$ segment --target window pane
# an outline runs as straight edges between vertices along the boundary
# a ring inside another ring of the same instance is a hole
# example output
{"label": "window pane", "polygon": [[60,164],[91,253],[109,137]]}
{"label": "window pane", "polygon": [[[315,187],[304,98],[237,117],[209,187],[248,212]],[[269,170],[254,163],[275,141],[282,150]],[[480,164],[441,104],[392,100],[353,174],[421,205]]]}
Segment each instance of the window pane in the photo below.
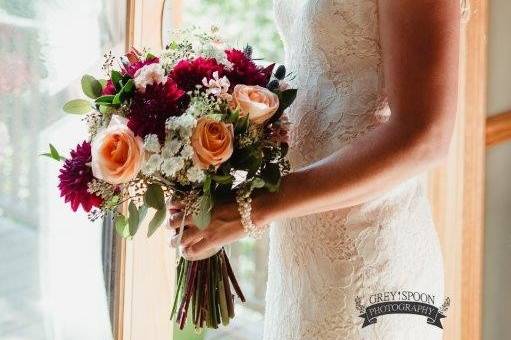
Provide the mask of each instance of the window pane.
{"label": "window pane", "polygon": [[92,225],[84,212],[73,213],[60,197],[57,188],[58,162],[38,156],[48,150],[48,141],[52,142],[63,155],[67,155],[85,133],[81,116],[65,116],[61,108],[63,103],[73,97],[81,96],[79,86],[81,75],[85,73],[98,74],[105,51],[115,45],[118,50],[124,48],[125,1],[91,0],[0,0],[0,59],[2,63],[0,77],[0,339],[110,339],[111,334],[102,263],[102,221]]}
{"label": "window pane", "polygon": [[[273,14],[272,0],[189,0],[185,1],[175,0],[167,0],[165,4],[164,27],[165,27],[164,38],[174,29],[178,27],[184,28],[195,26],[206,29],[213,25],[218,26],[223,37],[235,47],[242,49],[247,43],[253,47],[255,58],[273,62],[283,62],[283,47],[274,23]],[[210,330],[200,335],[195,334],[190,327],[183,332],[176,330],[174,334],[174,340],[203,339],[262,339],[264,304],[267,275],[268,241],[266,237],[258,242],[248,238],[240,241],[230,247],[230,259],[234,267],[247,300],[246,304],[237,304],[236,316],[228,327],[221,327],[217,330]]]}

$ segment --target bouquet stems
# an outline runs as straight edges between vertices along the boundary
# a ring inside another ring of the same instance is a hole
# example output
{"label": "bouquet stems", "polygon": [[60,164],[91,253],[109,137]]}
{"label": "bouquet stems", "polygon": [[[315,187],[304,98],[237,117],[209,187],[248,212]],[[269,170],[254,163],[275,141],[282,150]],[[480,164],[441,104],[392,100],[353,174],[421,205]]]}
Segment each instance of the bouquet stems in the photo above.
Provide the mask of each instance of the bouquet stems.
{"label": "bouquet stems", "polygon": [[229,324],[229,320],[234,317],[234,296],[231,290],[231,284],[236,294],[242,302],[245,302],[245,298],[240,288],[226,254],[223,248],[214,255],[207,259],[196,261],[189,261],[181,257],[179,260],[177,268],[177,279],[176,292],[171,313],[171,319],[176,318],[176,322],[181,330],[184,328],[189,312],[190,303],[192,307],[190,315],[193,323],[196,329],[201,329],[205,327],[212,328],[217,328],[220,323],[225,326]]}

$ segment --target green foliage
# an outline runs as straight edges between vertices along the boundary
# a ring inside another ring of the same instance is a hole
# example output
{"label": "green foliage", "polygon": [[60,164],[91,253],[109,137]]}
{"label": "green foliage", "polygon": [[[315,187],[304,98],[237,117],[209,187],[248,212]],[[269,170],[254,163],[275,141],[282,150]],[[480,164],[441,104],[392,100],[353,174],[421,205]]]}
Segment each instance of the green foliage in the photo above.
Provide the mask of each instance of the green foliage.
{"label": "green foliage", "polygon": [[69,101],[63,106],[63,110],[68,113],[73,114],[84,114],[90,112],[92,108],[90,102],[86,100],[82,99],[75,99]]}
{"label": "green foliage", "polygon": [[146,191],[144,194],[144,203],[149,207],[151,207],[157,210],[160,210],[165,209],[164,193],[160,185],[153,183],[149,185],[148,186]]}
{"label": "green foliage", "polygon": [[82,89],[85,95],[92,99],[97,99],[100,95],[101,97],[102,89],[101,83],[92,76],[87,74],[82,77],[81,82]]}
{"label": "green foliage", "polygon": [[53,159],[59,161],[65,160],[66,158],[60,155],[56,148],[51,144],[49,144],[49,146],[50,152],[41,154],[43,156],[45,156]]}
{"label": "green foliage", "polygon": [[194,224],[198,227],[202,229],[209,225],[211,218],[211,211],[213,207],[213,200],[211,195],[209,192],[201,196],[199,203],[199,209],[192,216]]}
{"label": "green foliage", "polygon": [[149,224],[148,229],[147,237],[151,237],[154,233],[163,223],[165,219],[166,215],[166,209],[164,208],[162,209],[158,209],[155,214],[151,220]]}

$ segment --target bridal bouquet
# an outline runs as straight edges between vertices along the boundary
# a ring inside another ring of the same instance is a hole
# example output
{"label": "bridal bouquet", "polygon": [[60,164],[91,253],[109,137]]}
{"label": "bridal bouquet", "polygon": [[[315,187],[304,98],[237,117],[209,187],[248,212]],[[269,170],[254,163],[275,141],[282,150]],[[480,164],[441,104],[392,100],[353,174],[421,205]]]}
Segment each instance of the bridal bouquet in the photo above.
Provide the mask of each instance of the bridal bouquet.
{"label": "bridal bouquet", "polygon": [[[215,202],[249,196],[253,189],[277,191],[282,176],[290,169],[286,159],[288,123],[283,113],[296,97],[296,89],[290,89],[285,81],[286,71],[284,66],[260,66],[255,63],[250,46],[242,50],[227,47],[219,37],[215,28],[210,32],[184,31],[160,52],[131,50],[118,60],[106,53],[103,68],[107,79],[97,79],[85,74],[81,81],[83,92],[90,99],[74,99],[63,105],[66,112],[84,115],[90,137],[81,143],[65,159],[52,144],[46,156],[64,162],[59,174],[61,195],[75,212],[81,205],[91,220],[112,215],[117,233],[127,238],[133,237],[146,215],[152,215],[148,225],[148,238],[166,221],[170,202],[179,202],[186,215],[192,215],[194,224],[201,228],[208,225]],[[243,302],[243,294],[237,282],[224,249],[219,249],[207,259],[192,261],[180,257],[177,267],[177,287],[172,316],[182,329],[189,313],[196,328],[210,327],[217,328],[220,323],[227,325],[234,314],[234,291]],[[184,227],[184,221],[179,231],[181,236]],[[155,214],[146,214],[153,209]]]}

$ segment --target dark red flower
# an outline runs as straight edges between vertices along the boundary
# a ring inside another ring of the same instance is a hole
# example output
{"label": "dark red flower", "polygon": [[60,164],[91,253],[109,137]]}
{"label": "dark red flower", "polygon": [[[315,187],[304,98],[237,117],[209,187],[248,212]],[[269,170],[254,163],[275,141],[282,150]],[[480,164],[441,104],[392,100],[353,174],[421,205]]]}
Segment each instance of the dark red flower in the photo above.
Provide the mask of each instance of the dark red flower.
{"label": "dark red flower", "polygon": [[58,186],[61,193],[61,197],[64,197],[66,203],[70,202],[72,210],[75,211],[79,208],[80,204],[86,212],[90,211],[93,207],[99,207],[103,201],[102,198],[88,192],[88,184],[93,178],[92,170],[90,166],[91,158],[91,144],[85,141],[81,144],[77,145],[76,149],[71,151],[71,158],[66,160],[63,166],[60,170],[59,178],[60,182]]}
{"label": "dark red flower", "polygon": [[159,58],[155,57],[152,57],[152,58],[144,60],[145,61],[139,60],[134,62],[130,62],[122,66],[122,73],[125,77],[126,74],[132,78],[134,78],[135,74],[138,70],[144,66],[159,62]]}
{"label": "dark red flower", "polygon": [[162,143],[165,136],[165,121],[171,116],[177,116],[183,113],[188,103],[188,98],[183,90],[179,88],[172,78],[169,78],[165,84],[151,85],[147,86],[145,93],[136,93],[133,98],[128,119],[128,126],[135,134],[143,138],[148,134],[157,134]]}
{"label": "dark red flower", "polygon": [[218,72],[221,78],[224,74],[224,66],[220,64],[214,58],[207,58],[199,57],[192,60],[182,60],[175,65],[171,73],[171,77],[175,80],[179,87],[186,91],[194,90],[197,85],[202,85],[203,78],[211,79],[214,72]]}
{"label": "dark red flower", "polygon": [[265,87],[268,83],[273,69],[272,65],[266,68],[258,66],[242,51],[235,49],[225,50],[228,61],[232,63],[233,67],[232,70],[227,71],[226,74],[233,88],[236,84],[252,85],[257,85]]}
{"label": "dark red flower", "polygon": [[115,95],[116,93],[116,88],[110,78],[106,83],[102,90],[102,95]]}

